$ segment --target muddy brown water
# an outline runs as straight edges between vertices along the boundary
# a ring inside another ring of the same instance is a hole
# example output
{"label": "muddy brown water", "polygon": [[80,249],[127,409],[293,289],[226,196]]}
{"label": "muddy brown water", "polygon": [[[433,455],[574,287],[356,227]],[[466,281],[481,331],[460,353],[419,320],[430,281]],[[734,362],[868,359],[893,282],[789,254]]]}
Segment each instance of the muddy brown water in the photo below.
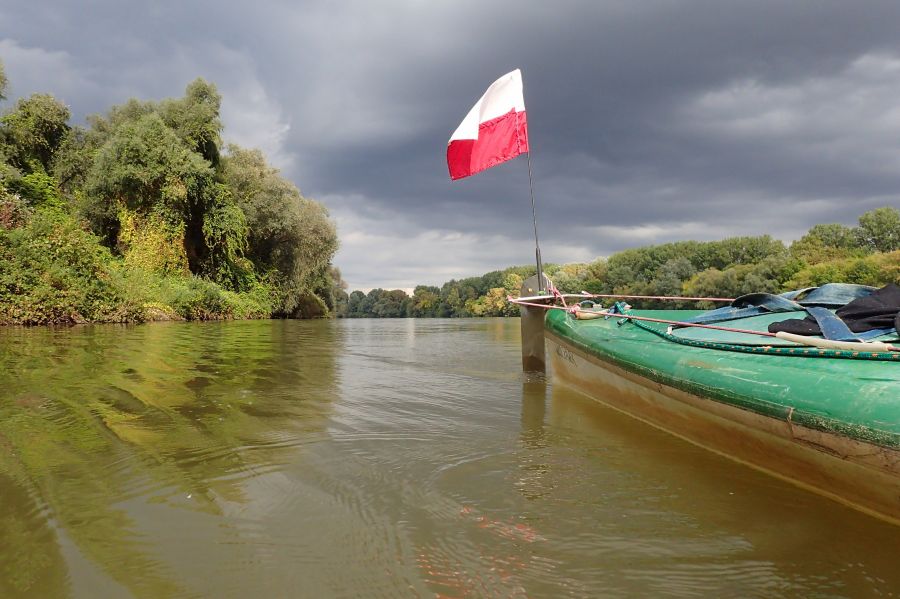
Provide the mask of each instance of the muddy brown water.
{"label": "muddy brown water", "polygon": [[551,380],[521,373],[517,319],[264,321],[0,330],[0,597],[688,597],[888,597],[900,594],[900,529],[710,453],[611,410]]}

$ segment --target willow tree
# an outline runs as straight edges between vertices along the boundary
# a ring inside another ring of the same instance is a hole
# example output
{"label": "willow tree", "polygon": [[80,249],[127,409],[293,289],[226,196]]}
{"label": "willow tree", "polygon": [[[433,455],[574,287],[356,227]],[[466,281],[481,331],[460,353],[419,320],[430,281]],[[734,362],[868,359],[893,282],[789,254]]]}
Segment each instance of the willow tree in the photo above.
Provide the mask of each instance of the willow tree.
{"label": "willow tree", "polygon": [[63,203],[56,180],[50,175],[51,165],[57,151],[69,130],[68,120],[70,116],[68,108],[50,95],[35,94],[27,98],[18,100],[11,111],[0,118],[0,186],[15,194],[31,206],[52,205],[62,207]]}
{"label": "willow tree", "polygon": [[69,129],[70,110],[49,94],[34,94],[28,98],[20,99],[15,105],[12,111],[1,117],[3,141],[6,148],[7,159],[11,164],[24,173],[40,172],[48,173],[55,153],[66,136]]}
{"label": "willow tree", "polygon": [[97,152],[86,178],[85,189],[88,199],[83,209],[96,230],[104,234],[110,246],[118,242],[121,229],[121,211],[126,210],[150,221],[163,222],[169,227],[183,231],[183,247],[191,272],[204,276],[233,288],[241,288],[250,276],[247,263],[241,258],[247,236],[246,219],[225,185],[217,181],[215,172],[209,160],[196,150],[206,148],[204,144],[174,128],[156,111],[142,114],[136,120],[122,122]]}
{"label": "willow tree", "polygon": [[169,99],[160,102],[156,110],[163,120],[190,149],[200,155],[214,167],[219,164],[221,141],[220,134],[223,127],[220,116],[221,97],[215,85],[198,78],[188,85],[183,98]]}
{"label": "willow tree", "polygon": [[261,151],[230,145],[222,161],[223,177],[236,202],[246,216],[248,228],[248,245],[246,254],[259,272],[264,273],[277,286],[279,297],[278,312],[284,315],[300,313],[305,317],[334,307],[327,305],[333,283],[330,271],[330,263],[338,245],[335,227],[323,205],[302,196],[296,186],[280,175],[278,170],[268,165]]}

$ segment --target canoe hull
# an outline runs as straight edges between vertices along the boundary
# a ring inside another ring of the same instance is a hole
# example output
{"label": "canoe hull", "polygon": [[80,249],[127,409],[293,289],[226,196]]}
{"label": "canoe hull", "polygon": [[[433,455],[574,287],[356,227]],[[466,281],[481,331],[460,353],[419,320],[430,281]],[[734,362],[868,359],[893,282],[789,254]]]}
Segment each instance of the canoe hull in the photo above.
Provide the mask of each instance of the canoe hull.
{"label": "canoe hull", "polygon": [[762,414],[665,384],[628,370],[602,356],[588,352],[548,328],[545,332],[548,355],[554,378],[607,405],[701,446],[871,514],[900,524],[900,451],[831,432],[812,429],[792,421],[790,415],[784,419]]}

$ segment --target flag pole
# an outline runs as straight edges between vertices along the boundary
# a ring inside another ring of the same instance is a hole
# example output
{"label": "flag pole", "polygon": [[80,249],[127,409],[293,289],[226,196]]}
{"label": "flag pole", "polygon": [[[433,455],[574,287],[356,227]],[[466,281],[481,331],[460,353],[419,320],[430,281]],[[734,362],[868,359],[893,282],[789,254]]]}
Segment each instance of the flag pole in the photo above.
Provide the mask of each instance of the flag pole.
{"label": "flag pole", "polygon": [[[528,135],[528,147],[527,158],[530,194],[531,198],[535,243],[535,252],[537,271],[538,292],[544,292],[544,280],[541,255],[538,238],[538,234],[536,214],[536,207],[534,193],[532,167],[532,162],[531,139]],[[522,99],[524,103],[524,81],[522,82]]]}
{"label": "flag pole", "polygon": [[532,209],[535,241],[535,252],[537,269],[538,287],[539,292],[544,291],[544,280],[542,266],[541,254],[539,246],[534,192],[533,185],[532,162],[531,156],[530,139],[529,142],[529,150],[527,153],[527,158],[529,182]]}

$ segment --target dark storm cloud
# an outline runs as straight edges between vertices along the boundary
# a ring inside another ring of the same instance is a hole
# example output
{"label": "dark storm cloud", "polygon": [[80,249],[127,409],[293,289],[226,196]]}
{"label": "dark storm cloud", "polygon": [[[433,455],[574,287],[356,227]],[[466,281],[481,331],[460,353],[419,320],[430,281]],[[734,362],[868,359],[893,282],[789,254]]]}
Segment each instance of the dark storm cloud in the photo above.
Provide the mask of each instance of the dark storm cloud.
{"label": "dark storm cloud", "polygon": [[819,221],[852,223],[861,212],[882,205],[898,205],[900,181],[900,37],[900,5],[894,2],[656,1],[568,1],[549,3],[407,1],[403,2],[257,2],[250,6],[195,2],[169,6],[126,2],[25,2],[0,7],[0,55],[6,63],[14,95],[47,90],[62,96],[80,117],[131,97],[177,96],[196,75],[215,81],[224,94],[225,137],[262,148],[307,194],[326,203],[338,221],[343,247],[336,260],[353,286],[407,287],[475,274],[531,259],[532,232],[525,158],[451,185],[443,159],[448,136],[490,82],[515,67],[523,68],[544,259],[560,262],[588,259],[630,246],[687,238],[712,239],[735,234],[771,234],[789,240]]}

